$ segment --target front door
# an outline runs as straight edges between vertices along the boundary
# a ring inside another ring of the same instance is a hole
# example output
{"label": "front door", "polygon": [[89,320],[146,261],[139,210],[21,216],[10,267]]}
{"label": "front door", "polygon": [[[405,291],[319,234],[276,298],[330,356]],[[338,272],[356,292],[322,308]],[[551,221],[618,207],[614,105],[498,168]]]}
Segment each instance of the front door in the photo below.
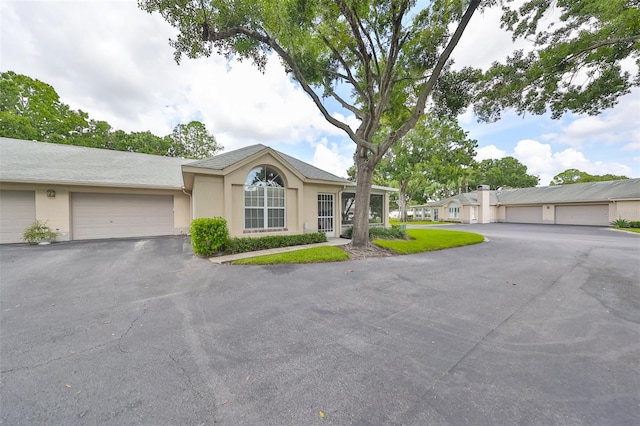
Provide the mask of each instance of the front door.
{"label": "front door", "polygon": [[334,237],[334,194],[318,194],[318,232],[323,232],[329,237]]}

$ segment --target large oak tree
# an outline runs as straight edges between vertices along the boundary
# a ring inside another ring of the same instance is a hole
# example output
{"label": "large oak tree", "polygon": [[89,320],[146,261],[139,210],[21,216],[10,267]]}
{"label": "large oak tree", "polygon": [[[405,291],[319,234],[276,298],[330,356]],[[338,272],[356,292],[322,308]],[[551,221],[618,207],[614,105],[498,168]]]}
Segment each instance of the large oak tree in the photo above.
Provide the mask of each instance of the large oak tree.
{"label": "large oak tree", "polygon": [[[344,131],[356,145],[357,182],[353,237],[354,246],[368,246],[368,206],[374,169],[389,148],[416,125],[443,72],[454,75],[447,70],[449,58],[473,14],[481,4],[480,0],[434,0],[417,10],[414,0],[246,0],[242,1],[212,0],[140,0],[141,7],[150,12],[158,12],[179,31],[177,38],[171,41],[178,62],[184,54],[191,58],[217,53],[252,60],[260,69],[264,68],[269,53],[274,52],[280,57],[286,69],[312,99],[327,121]],[[354,114],[360,123],[356,130],[327,111],[322,99],[330,95],[344,108]],[[343,86],[348,86],[351,96],[341,95]],[[447,110],[461,108],[454,99]],[[447,103],[446,96],[441,96],[442,103]]]}
{"label": "large oak tree", "polygon": [[[610,105],[638,81],[620,71],[619,62],[626,57],[638,56],[638,20],[634,15],[638,0],[527,0],[522,8],[505,12],[504,25],[514,32],[514,37],[537,37],[533,53],[516,52],[506,64],[497,64],[488,75],[485,85],[477,90],[478,74],[472,70],[450,71],[450,56],[476,9],[497,5],[497,0],[263,0],[139,0],[140,7],[149,12],[159,12],[179,33],[171,42],[178,63],[184,54],[190,58],[219,54],[251,60],[262,70],[271,52],[279,56],[287,71],[310,97],[327,121],[345,132],[356,145],[357,188],[353,236],[354,246],[366,246],[368,242],[368,203],[374,170],[390,147],[414,127],[427,106],[436,112],[456,116],[478,92],[477,110],[482,119],[496,119],[503,108],[540,113],[550,107],[555,116],[565,110],[595,112]],[[359,120],[359,128],[353,129],[328,111],[322,101],[325,96],[332,97]],[[562,13],[560,24],[549,30],[541,26],[556,23],[545,19],[548,11],[555,7]],[[576,87],[570,77],[584,69],[592,83]],[[342,87],[348,87],[350,94],[345,96]],[[610,88],[597,89],[610,82]],[[513,1],[502,0],[507,7]],[[478,48],[483,48],[480,34]]]}

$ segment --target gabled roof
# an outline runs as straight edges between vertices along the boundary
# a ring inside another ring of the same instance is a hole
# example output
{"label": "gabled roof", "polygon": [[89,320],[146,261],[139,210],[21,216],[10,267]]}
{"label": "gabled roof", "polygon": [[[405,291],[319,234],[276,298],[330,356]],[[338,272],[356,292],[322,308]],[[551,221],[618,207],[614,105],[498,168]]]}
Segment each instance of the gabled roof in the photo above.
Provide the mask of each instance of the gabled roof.
{"label": "gabled roof", "polygon": [[263,151],[272,151],[282,158],[289,166],[307,179],[327,181],[348,184],[349,180],[339,177],[300,160],[261,144],[256,144],[210,157],[205,159],[189,162],[184,166],[215,170],[223,170],[259,153]]}
{"label": "gabled roof", "polygon": [[0,181],[9,182],[26,182],[77,185],[132,187],[167,189],[182,189],[183,181],[180,166],[193,160],[119,151],[14,139],[0,137]]}
{"label": "gabled roof", "polygon": [[[585,183],[554,186],[498,190],[489,191],[490,199],[490,205],[553,204],[562,203],[595,202],[606,202],[611,200],[640,199],[640,178],[622,180]],[[455,200],[464,205],[479,205],[477,190],[427,204],[431,206],[441,206]]]}

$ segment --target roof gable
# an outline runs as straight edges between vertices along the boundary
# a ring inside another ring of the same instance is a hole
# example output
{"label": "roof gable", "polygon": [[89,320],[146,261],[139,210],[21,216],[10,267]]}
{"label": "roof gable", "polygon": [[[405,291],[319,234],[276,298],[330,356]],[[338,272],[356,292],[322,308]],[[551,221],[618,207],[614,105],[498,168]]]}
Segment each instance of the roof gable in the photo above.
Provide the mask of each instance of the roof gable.
{"label": "roof gable", "polygon": [[256,144],[210,157],[205,159],[195,161],[184,164],[184,168],[197,168],[220,171],[227,169],[231,169],[247,160],[264,152],[270,152],[280,159],[295,172],[306,179],[342,183],[349,183],[347,179],[342,178],[320,169],[310,164],[261,144]]}

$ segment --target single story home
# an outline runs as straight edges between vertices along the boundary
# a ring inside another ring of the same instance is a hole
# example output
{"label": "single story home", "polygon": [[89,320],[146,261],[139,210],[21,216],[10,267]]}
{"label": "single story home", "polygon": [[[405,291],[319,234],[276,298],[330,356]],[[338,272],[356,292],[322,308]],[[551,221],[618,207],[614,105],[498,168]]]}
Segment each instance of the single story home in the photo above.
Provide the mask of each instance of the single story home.
{"label": "single story home", "polygon": [[[19,243],[25,229],[37,219],[44,221],[56,232],[58,241],[173,235],[187,234],[193,218],[220,216],[226,218],[231,236],[246,236],[324,232],[329,237],[337,236],[351,223],[355,183],[334,175],[262,144],[249,146],[201,160],[194,160],[5,138],[0,138],[0,243]],[[370,222],[388,227],[388,205],[390,188],[374,187],[371,194]]]}
{"label": "single story home", "polygon": [[494,222],[517,223],[581,225],[607,226],[613,221],[619,218],[640,222],[640,178],[623,180],[515,189],[491,190],[486,186],[479,186],[476,191],[461,194],[424,205],[411,207],[415,220],[430,219],[436,221],[448,221],[466,223],[487,223]]}

